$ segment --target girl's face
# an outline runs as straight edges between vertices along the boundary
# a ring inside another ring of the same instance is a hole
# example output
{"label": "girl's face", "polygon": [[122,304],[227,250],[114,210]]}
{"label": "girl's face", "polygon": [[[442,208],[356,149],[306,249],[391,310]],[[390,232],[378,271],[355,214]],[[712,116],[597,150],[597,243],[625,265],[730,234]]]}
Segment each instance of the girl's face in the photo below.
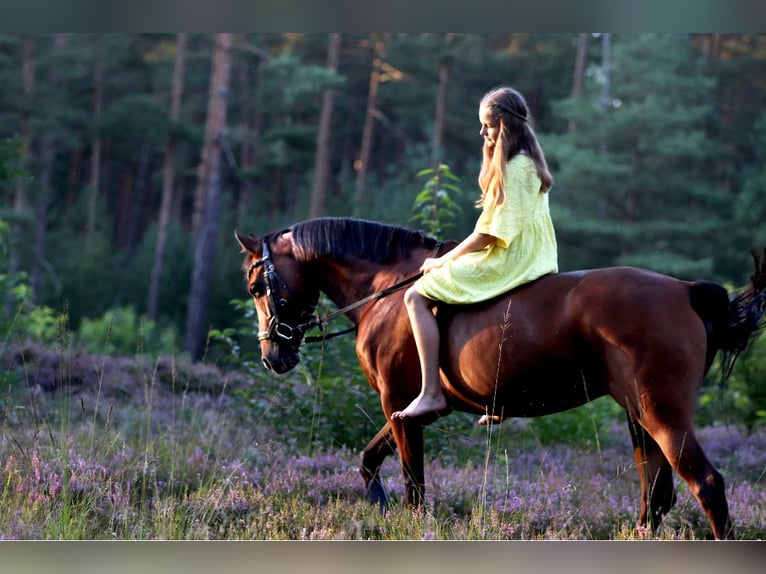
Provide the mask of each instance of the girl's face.
{"label": "girl's face", "polygon": [[494,148],[500,133],[500,126],[499,121],[495,118],[487,107],[482,107],[479,112],[479,118],[481,126],[480,134],[484,139],[485,145],[491,148]]}

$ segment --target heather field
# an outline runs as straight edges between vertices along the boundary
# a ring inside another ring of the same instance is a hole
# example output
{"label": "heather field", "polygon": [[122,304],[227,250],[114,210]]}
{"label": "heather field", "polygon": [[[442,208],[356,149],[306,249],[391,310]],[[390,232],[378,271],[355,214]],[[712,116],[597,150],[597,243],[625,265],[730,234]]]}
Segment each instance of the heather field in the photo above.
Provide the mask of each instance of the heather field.
{"label": "heather field", "polygon": [[[608,404],[599,402],[573,419],[560,416],[544,421],[511,420],[493,428],[478,427],[473,417],[453,415],[427,429],[427,505],[415,514],[400,503],[404,488],[394,459],[383,466],[384,483],[396,504],[383,516],[365,502],[362,482],[357,469],[358,453],[382,421],[373,392],[357,382],[340,384],[336,378],[312,380],[305,372],[278,379],[173,359],[115,358],[72,349],[54,351],[29,343],[6,345],[2,351],[0,469],[0,536],[5,539],[190,540],[506,540],[552,539],[561,540],[696,540],[710,537],[710,526],[684,485],[678,484],[679,500],[655,536],[636,528],[640,488],[623,417]],[[740,538],[751,540],[766,538],[766,429],[757,426],[751,433],[735,423],[719,423],[700,429],[701,442],[726,479],[731,514]],[[573,440],[550,441],[550,436],[572,435]]]}

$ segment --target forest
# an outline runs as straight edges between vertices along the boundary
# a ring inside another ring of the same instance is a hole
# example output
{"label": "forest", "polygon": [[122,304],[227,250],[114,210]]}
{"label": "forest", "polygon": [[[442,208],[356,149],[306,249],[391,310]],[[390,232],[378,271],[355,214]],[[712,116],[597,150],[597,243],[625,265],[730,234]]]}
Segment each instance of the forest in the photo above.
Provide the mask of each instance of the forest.
{"label": "forest", "polygon": [[[555,181],[550,198],[561,271],[631,264],[686,279],[714,279],[732,292],[747,284],[753,269],[750,251],[766,249],[766,34],[680,33],[44,33],[0,35],[0,348],[0,538],[84,539],[698,539],[710,536],[707,520],[683,484],[676,505],[656,534],[635,526],[640,488],[622,412],[615,403],[599,400],[564,414],[510,421],[487,433],[463,412],[428,427],[427,512],[414,515],[398,505],[404,487],[392,459],[382,475],[396,506],[386,517],[367,504],[357,468],[359,451],[381,425],[380,403],[356,364],[353,336],[302,349],[302,365],[283,379],[268,375],[260,363],[253,306],[246,293],[234,231],[259,235],[312,217],[349,216],[413,227],[441,239],[461,239],[475,224],[481,148],[478,102],[495,85],[512,85],[526,96]],[[766,337],[759,335],[721,388],[714,368],[701,388],[697,421],[706,450],[726,477],[730,509],[741,539],[765,537]]]}
{"label": "forest", "polygon": [[91,34],[62,33],[0,36],[0,136],[3,170],[1,219],[7,224],[9,274],[27,276],[33,304],[67,311],[72,329],[113,309],[127,309],[174,334],[177,347],[199,358],[208,331],[232,325],[239,313],[228,302],[243,295],[234,230],[258,234],[314,216],[354,216],[417,227],[412,205],[423,185],[417,173],[443,164],[459,178],[458,190],[448,192],[456,207],[441,234],[460,239],[474,223],[480,144],[477,105],[483,93],[499,84],[513,85],[527,97],[556,181],[551,203],[560,246],[560,267],[564,270],[622,264],[639,265],[685,278],[706,278],[741,286],[750,270],[749,250],[766,245],[764,188],[766,184],[766,34]]}

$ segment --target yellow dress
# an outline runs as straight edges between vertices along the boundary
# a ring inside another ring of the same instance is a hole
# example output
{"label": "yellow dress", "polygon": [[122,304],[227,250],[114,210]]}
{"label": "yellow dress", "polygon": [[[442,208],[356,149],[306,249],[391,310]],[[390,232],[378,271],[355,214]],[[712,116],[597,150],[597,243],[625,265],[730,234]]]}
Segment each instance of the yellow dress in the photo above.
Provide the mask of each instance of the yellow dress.
{"label": "yellow dress", "polygon": [[525,154],[517,154],[506,164],[505,181],[505,201],[500,205],[485,204],[476,224],[474,231],[496,237],[496,242],[481,250],[465,254],[439,268],[432,270],[415,283],[416,292],[430,299],[453,304],[474,303],[489,299],[547,274],[558,272],[556,239],[549,209],[548,193],[540,192],[540,181],[534,162]]}

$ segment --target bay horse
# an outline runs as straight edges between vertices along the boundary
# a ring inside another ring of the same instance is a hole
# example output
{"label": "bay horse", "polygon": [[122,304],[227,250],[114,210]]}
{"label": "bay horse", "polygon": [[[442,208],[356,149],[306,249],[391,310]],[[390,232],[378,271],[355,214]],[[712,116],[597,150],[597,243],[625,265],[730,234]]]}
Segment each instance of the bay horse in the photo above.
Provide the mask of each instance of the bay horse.
{"label": "bay horse", "polygon": [[[492,422],[508,417],[534,417],[571,409],[608,394],[626,411],[642,492],[639,523],[655,530],[675,501],[673,470],[686,482],[708,518],[715,538],[734,537],[722,477],[709,461],[695,436],[694,421],[698,390],[717,353],[721,350],[725,375],[763,325],[766,278],[766,249],[761,262],[755,255],[756,271],[749,286],[731,298],[724,287],[707,281],[688,282],[640,268],[618,267],[550,274],[488,301],[464,306],[438,305],[436,312],[442,334],[440,356],[441,381],[451,409],[474,413]],[[423,428],[436,418],[392,420],[390,414],[407,406],[420,390],[420,366],[400,286],[414,279],[425,257],[439,256],[457,243],[441,242],[408,228],[349,218],[319,218],[256,238],[234,233],[245,255],[243,266],[248,291],[256,307],[263,366],[275,374],[284,374],[298,364],[305,332],[321,322],[314,315],[320,292],[324,292],[355,325],[357,358],[372,388],[377,392],[387,421],[362,452],[360,470],[371,502],[385,508],[389,502],[378,473],[385,457],[398,451],[408,504],[422,505],[424,491]]]}

